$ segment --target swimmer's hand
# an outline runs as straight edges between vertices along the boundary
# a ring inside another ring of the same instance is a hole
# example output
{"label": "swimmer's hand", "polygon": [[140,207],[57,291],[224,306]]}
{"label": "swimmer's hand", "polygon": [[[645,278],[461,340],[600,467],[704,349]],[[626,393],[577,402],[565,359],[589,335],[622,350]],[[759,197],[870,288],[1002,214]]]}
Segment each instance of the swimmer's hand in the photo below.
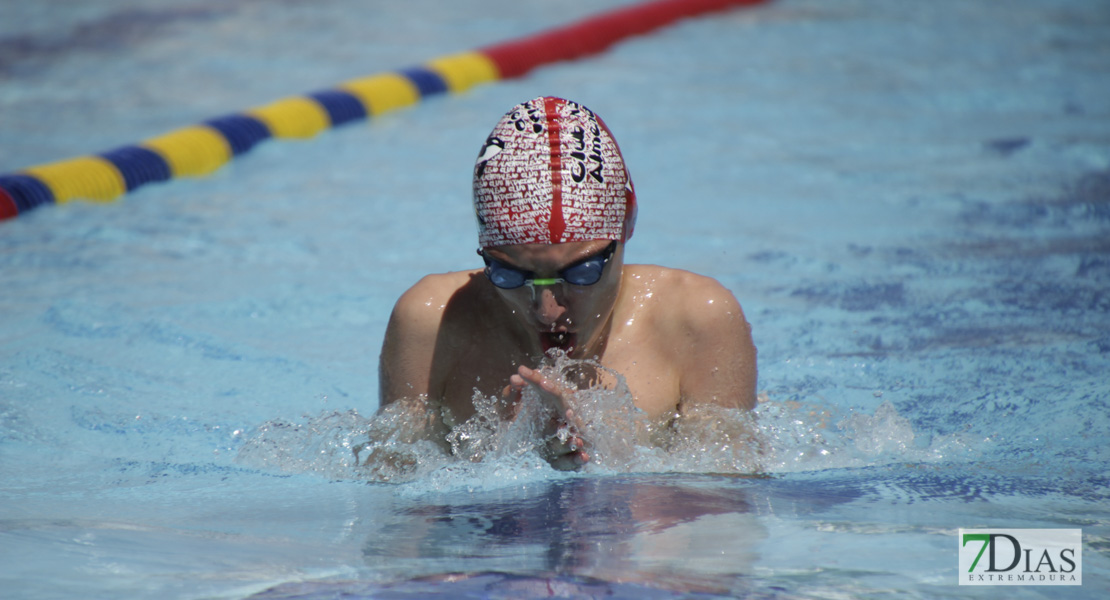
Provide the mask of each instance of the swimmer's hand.
{"label": "swimmer's hand", "polygon": [[506,391],[509,396],[514,402],[518,401],[525,388],[531,386],[539,392],[545,403],[555,408],[556,416],[547,425],[543,433],[547,441],[545,458],[555,468],[561,470],[578,470],[590,460],[590,456],[586,451],[586,444],[584,439],[580,437],[581,424],[568,400],[572,399],[573,390],[567,388],[558,381],[550,379],[540,372],[521,365],[517,373],[510,377],[510,385]]}

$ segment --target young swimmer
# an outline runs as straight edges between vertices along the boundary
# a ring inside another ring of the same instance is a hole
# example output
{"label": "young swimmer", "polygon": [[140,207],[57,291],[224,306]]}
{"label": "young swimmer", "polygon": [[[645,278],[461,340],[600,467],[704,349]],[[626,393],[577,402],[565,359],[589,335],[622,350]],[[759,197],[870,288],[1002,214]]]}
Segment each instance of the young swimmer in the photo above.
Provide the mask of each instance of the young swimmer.
{"label": "young swimmer", "polygon": [[591,359],[624,376],[636,406],[650,419],[664,421],[700,403],[750,410],[755,405],[756,353],[747,321],[735,297],[714,279],[667,267],[624,264],[624,245],[632,235],[637,209],[633,187],[616,141],[600,118],[583,106],[560,98],[541,97],[516,106],[497,123],[478,156],[474,171],[473,191],[483,269],[426,276],[400,297],[392,313],[384,339],[380,365],[380,406],[403,400],[421,402],[441,413],[448,428],[476,414],[472,398],[498,396],[510,407],[517,406],[526,387],[535,389],[560,417],[547,433],[561,428],[571,435],[549,435],[546,459],[558,469],[576,469],[590,460],[590,442],[578,433],[573,395],[561,382],[546,377],[537,369],[547,352],[557,349],[574,359]]}

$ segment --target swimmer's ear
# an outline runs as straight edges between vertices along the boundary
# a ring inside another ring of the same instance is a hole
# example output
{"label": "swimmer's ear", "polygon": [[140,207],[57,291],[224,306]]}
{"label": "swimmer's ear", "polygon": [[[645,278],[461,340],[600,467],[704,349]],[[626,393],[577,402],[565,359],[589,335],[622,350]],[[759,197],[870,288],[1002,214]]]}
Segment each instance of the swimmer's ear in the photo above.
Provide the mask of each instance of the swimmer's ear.
{"label": "swimmer's ear", "polygon": [[633,184],[626,170],[625,205],[625,216],[622,234],[622,242],[627,242],[633,235],[638,208]]}

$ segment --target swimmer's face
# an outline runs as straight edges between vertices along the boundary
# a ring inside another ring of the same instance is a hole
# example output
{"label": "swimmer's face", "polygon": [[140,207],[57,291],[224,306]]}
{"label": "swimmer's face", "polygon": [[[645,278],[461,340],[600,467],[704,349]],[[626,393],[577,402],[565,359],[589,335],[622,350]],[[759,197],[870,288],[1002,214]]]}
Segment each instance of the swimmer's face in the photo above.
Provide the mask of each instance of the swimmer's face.
{"label": "swimmer's face", "polygon": [[501,265],[523,272],[539,283],[508,289],[493,287],[509,308],[516,322],[524,327],[532,349],[544,352],[551,348],[561,348],[574,357],[589,357],[598,353],[602,336],[617,300],[623,262],[623,244],[617,244],[604,266],[599,280],[591,285],[575,285],[567,282],[549,283],[543,280],[559,279],[568,268],[605,257],[612,242],[602,240],[557,244],[528,244],[500,246],[486,249],[483,254]]}

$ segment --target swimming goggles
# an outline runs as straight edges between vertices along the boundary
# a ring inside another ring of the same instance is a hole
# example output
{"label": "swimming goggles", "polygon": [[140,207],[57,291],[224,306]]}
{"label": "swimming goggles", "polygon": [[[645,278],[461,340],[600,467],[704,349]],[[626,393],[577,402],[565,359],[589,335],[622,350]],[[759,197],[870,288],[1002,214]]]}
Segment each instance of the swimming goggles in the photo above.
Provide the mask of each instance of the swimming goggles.
{"label": "swimming goggles", "polygon": [[605,266],[614,254],[616,247],[616,240],[600,252],[585,258],[559,271],[556,278],[535,278],[532,272],[520,270],[489,257],[479,250],[485,262],[485,274],[492,284],[501,289],[516,289],[526,284],[534,290],[534,286],[552,285],[563,282],[579,286],[587,286],[595,284],[601,279]]}

